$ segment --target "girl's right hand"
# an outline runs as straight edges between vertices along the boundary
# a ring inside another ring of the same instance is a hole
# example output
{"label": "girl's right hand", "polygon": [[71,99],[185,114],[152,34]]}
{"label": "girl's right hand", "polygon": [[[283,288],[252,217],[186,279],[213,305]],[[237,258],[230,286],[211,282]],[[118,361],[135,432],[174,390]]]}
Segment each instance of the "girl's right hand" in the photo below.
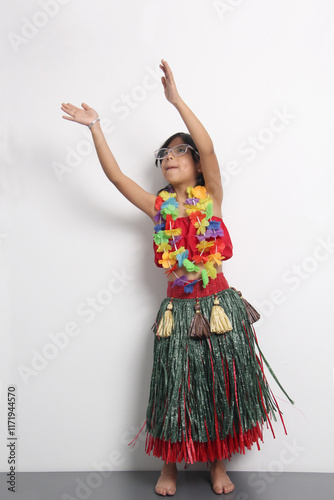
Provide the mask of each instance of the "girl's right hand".
{"label": "girl's right hand", "polygon": [[98,117],[98,113],[92,108],[91,108],[86,104],[82,102],[82,109],[75,106],[69,103],[62,103],[61,109],[70,116],[61,116],[65,119],[79,123],[88,126]]}

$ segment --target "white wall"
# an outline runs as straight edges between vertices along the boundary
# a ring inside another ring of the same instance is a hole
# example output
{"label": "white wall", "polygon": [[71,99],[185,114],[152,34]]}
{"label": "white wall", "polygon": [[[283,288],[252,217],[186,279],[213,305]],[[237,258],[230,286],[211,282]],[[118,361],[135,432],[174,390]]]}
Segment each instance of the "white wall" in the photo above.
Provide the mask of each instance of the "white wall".
{"label": "white wall", "polygon": [[[151,221],[123,198],[103,174],[87,129],[62,119],[61,102],[86,103],[97,109],[104,122],[107,140],[123,171],[152,193],[165,183],[155,167],[152,153],[171,133],[186,129],[174,108],[165,99],[160,81],[159,61],[165,57],[172,67],[180,94],[203,122],[213,139],[225,182],[224,217],[234,244],[234,256],[223,269],[229,282],[262,312],[263,319],[256,329],[264,353],[296,405],[290,406],[268,373],[269,380],[283,410],[288,436],[277,423],[275,441],[268,430],[260,453],[255,449],[231,460],[230,470],[332,471],[333,359],[332,311],[333,277],[333,96],[333,4],[328,0],[318,3],[314,0],[270,2],[216,1],[105,1],[43,0],[10,2],[1,16],[3,70],[1,80],[1,219],[0,223],[1,291],[1,429],[7,429],[7,385],[16,385],[18,471],[94,470],[103,461],[114,461],[116,470],[159,469],[161,460],[145,456],[143,440],[132,451],[128,444],[145,419],[152,362],[153,335],[150,329],[166,288],[162,272],[153,265]],[[22,366],[31,369],[36,352],[51,357],[32,374],[22,375]],[[0,453],[3,472],[8,470],[4,432]],[[87,314],[89,300],[98,297],[100,311]],[[57,349],[54,336],[61,331],[69,344]],[[191,470],[205,469],[207,464],[196,464]],[[248,144],[257,139],[257,148]]]}

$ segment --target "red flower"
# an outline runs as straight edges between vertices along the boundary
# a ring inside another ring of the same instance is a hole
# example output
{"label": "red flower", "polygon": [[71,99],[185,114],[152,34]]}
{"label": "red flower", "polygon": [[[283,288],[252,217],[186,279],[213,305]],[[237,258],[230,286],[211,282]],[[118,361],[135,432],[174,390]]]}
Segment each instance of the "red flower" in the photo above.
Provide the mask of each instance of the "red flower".
{"label": "red flower", "polygon": [[199,220],[200,222],[204,217],[205,219],[205,214],[204,214],[199,211],[195,211],[195,212],[190,213],[189,217],[192,223],[193,224]]}
{"label": "red flower", "polygon": [[161,206],[163,202],[163,198],[161,196],[157,196],[156,199],[155,204],[155,208],[158,210],[160,210]]}
{"label": "red flower", "polygon": [[173,267],[164,272],[164,274],[167,274],[169,276],[174,270],[178,269],[178,264],[175,264]]}
{"label": "red flower", "polygon": [[169,214],[167,214],[166,217],[166,225],[165,229],[168,230],[174,229],[174,225],[175,225],[174,221],[171,215]]}
{"label": "red flower", "polygon": [[222,239],[221,238],[217,238],[215,243],[210,249],[210,253],[213,254],[217,252],[220,252],[222,255],[223,249],[224,251],[226,245],[224,244]]}
{"label": "red flower", "polygon": [[196,262],[196,264],[200,264],[202,262],[204,263],[208,261],[208,257],[205,257],[207,256],[197,254],[192,257],[192,260]]}

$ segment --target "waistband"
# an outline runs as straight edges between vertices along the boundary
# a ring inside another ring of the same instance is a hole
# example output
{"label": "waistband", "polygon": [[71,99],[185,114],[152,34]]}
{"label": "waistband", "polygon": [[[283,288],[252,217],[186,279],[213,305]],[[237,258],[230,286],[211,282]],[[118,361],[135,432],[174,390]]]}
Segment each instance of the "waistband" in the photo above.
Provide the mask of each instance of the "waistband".
{"label": "waistband", "polygon": [[[214,280],[210,279],[205,289],[202,286],[202,280],[194,284],[193,291],[189,293],[184,292],[183,286],[176,285],[173,287],[173,282],[171,281],[168,282],[167,291],[167,297],[186,299],[190,299],[204,297],[217,293],[230,287],[223,273],[222,272],[217,274],[217,276]],[[189,280],[189,284],[190,283],[196,280]]]}

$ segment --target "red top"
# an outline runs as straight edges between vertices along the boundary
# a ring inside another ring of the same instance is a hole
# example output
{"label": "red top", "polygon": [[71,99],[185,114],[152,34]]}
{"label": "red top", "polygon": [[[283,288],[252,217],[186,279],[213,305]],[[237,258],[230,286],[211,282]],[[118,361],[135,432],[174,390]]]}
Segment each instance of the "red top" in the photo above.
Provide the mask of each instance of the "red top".
{"label": "red top", "polygon": [[[182,230],[182,235],[177,244],[177,248],[182,246],[189,251],[188,259],[192,261],[194,255],[198,254],[199,252],[196,246],[200,241],[196,236],[197,229],[191,222],[190,217],[186,216],[184,217],[180,217],[175,220],[173,226],[175,229],[180,227]],[[210,220],[216,221],[220,221],[220,227],[223,231],[223,236],[216,237],[218,242],[222,243],[219,250],[222,256],[227,260],[231,258],[233,254],[233,248],[229,233],[222,219],[213,215]],[[153,240],[153,247],[155,255],[153,260],[158,267],[164,267],[159,262],[162,258],[162,253],[157,251],[158,246]],[[214,241],[215,238],[211,238],[207,241]],[[225,248],[221,248],[225,245]]]}

